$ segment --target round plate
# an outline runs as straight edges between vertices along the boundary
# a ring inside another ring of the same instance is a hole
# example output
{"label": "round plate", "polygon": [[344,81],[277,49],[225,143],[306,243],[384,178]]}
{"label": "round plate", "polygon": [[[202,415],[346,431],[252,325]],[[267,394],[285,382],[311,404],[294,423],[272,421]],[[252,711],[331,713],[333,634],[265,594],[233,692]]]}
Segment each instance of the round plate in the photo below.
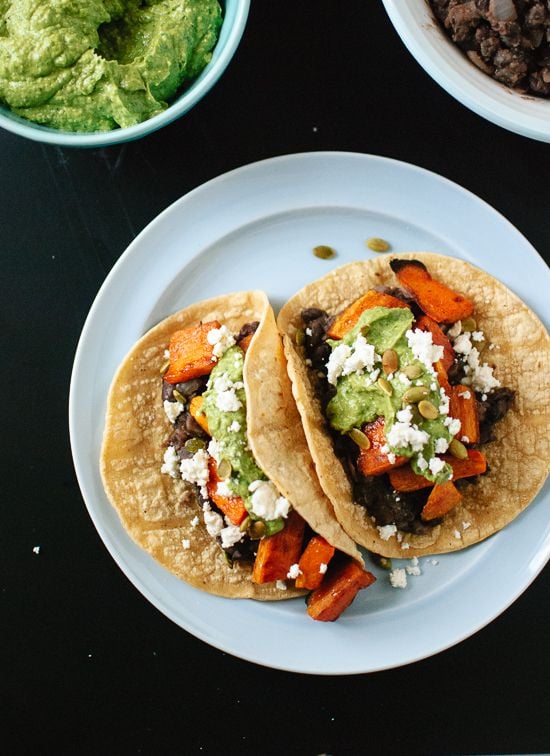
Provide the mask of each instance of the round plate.
{"label": "round plate", "polygon": [[[212,296],[241,289],[264,288],[276,309],[297,289],[343,263],[372,256],[364,241],[374,235],[391,241],[393,251],[430,250],[466,259],[490,272],[516,291],[539,315],[548,321],[550,276],[547,267],[524,237],[494,210],[473,195],[442,177],[410,165],[380,157],[345,153],[308,153],[272,159],[241,168],[208,182],[171,205],[140,234],[117,262],[100,290],[83,329],[74,364],[70,396],[70,430],[75,469],[91,518],[117,564],[149,601],[181,627],[219,649],[254,662],[291,671],[324,674],[361,673],[399,666],[431,655],[466,638],[502,612],[528,586],[550,556],[550,524],[547,517],[548,483],[528,510],[497,535],[464,551],[420,560],[421,576],[409,576],[406,590],[391,588],[386,571],[372,567],[379,580],[361,594],[336,623],[316,623],[307,616],[302,599],[269,603],[219,598],[189,587],[161,567],[129,538],[104,493],[98,467],[107,393],[115,370],[134,342],[150,327],[177,309]],[[312,248],[323,243],[337,250],[337,258],[326,262],[313,256]]]}

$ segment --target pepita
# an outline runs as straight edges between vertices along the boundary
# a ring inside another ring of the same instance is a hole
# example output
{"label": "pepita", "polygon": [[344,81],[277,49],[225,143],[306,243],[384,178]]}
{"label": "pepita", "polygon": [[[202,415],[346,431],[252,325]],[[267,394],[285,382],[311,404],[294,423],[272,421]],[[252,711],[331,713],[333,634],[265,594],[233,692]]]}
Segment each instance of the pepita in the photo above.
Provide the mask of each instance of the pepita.
{"label": "pepita", "polygon": [[385,557],[377,554],[371,553],[370,556],[372,561],[378,566],[385,570],[392,570],[392,562],[391,558]]}
{"label": "pepita", "polygon": [[418,410],[423,418],[432,420],[435,419],[439,416],[439,412],[433,403],[429,401],[424,399],[418,403]]}
{"label": "pepita", "polygon": [[366,246],[372,251],[380,253],[387,252],[390,248],[390,244],[382,238],[376,237],[370,237],[366,242]]}
{"label": "pepita", "polygon": [[173,389],[173,397],[181,404],[185,404],[186,400],[184,396],[177,389]]}
{"label": "pepita", "polygon": [[159,370],[160,375],[164,375],[168,369],[170,364],[170,360],[169,359],[164,362]]}
{"label": "pepita", "polygon": [[462,332],[472,332],[477,330],[477,325],[476,321],[473,317],[469,317],[461,321]]}
{"label": "pepita", "polygon": [[187,451],[194,454],[201,449],[203,449],[207,446],[205,440],[198,438],[192,438],[185,441],[184,447]]}
{"label": "pepita", "polygon": [[423,372],[423,368],[418,364],[413,363],[406,366],[403,371],[408,378],[412,380],[420,377]]}
{"label": "pepita", "polygon": [[406,404],[415,404],[421,401],[426,398],[429,394],[429,389],[424,386],[415,386],[406,390],[403,395],[403,402]]}
{"label": "pepita", "polygon": [[382,356],[382,366],[384,373],[389,374],[394,373],[397,369],[399,365],[399,359],[398,355],[396,351],[392,349],[386,349]]}
{"label": "pepita", "polygon": [[357,428],[353,428],[348,434],[351,439],[361,448],[366,449],[370,448],[371,444],[369,438],[361,430]]}
{"label": "pepita", "polygon": [[230,461],[226,458],[222,458],[219,463],[217,467],[217,474],[220,479],[227,479],[231,474],[232,470],[232,466]]}
{"label": "pepita", "polygon": [[239,527],[240,531],[243,532],[247,532],[251,522],[251,520],[250,516],[247,516],[242,522]]}
{"label": "pepita", "polygon": [[468,459],[468,452],[466,446],[456,438],[453,438],[450,443],[449,447],[449,451],[451,455],[458,459]]}
{"label": "pepita", "polygon": [[379,378],[377,382],[378,387],[387,395],[390,396],[393,394],[393,388],[390,382],[384,378]]}
{"label": "pepita", "polygon": [[299,329],[296,331],[295,338],[295,342],[298,346],[302,346],[305,342],[305,332],[303,329]]}
{"label": "pepita", "polygon": [[319,245],[313,248],[313,254],[317,257],[321,259],[331,259],[336,256],[335,250],[331,247],[327,245]]}
{"label": "pepita", "polygon": [[253,540],[258,540],[264,536],[266,529],[264,522],[260,520],[256,520],[249,525],[248,532],[249,537]]}

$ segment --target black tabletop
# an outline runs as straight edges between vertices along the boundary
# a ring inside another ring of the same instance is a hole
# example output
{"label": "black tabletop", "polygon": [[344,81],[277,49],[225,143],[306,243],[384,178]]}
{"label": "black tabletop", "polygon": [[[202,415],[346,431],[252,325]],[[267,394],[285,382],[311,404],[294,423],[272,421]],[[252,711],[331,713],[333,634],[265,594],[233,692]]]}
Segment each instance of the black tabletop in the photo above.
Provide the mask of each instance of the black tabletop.
{"label": "black tabletop", "polygon": [[163,130],[131,144],[87,151],[44,146],[1,131],[0,221],[2,299],[0,336],[3,356],[2,549],[1,741],[4,753],[110,754],[243,753],[521,753],[550,751],[548,569],[499,617],[471,638],[431,658],[398,669],[348,677],[316,677],[272,670],[231,657],[192,637],[161,614],[130,584],[107,552],[86,511],[73,470],[67,427],[67,403],[72,360],[85,317],[107,273],[135,236],[168,204],[208,179],[249,162],[278,155],[317,150],[345,150],[391,156],[435,171],[471,190],[500,211],[550,260],[550,146],[507,132],[473,114],[438,87],[413,60],[394,31],[380,3],[357,0],[281,3],[254,0],[242,43],[221,81],[190,113]]}

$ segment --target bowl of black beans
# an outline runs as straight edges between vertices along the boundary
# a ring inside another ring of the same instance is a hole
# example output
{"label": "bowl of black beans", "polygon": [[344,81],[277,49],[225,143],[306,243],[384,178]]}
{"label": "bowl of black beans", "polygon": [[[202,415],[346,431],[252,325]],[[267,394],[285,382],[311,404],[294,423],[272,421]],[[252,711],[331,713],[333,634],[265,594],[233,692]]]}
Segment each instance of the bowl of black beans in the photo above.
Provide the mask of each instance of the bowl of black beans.
{"label": "bowl of black beans", "polygon": [[550,0],[406,0],[383,0],[387,13],[405,45],[427,73],[455,98],[481,116],[500,126],[527,137],[550,143]]}

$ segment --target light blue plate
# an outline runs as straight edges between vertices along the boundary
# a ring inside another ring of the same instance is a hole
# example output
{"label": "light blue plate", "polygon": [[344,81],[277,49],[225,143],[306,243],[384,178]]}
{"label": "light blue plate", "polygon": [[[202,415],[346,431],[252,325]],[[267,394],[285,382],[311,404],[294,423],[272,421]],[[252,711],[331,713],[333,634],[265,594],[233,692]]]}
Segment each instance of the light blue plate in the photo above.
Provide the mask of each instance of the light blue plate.
{"label": "light blue plate", "polygon": [[[379,157],[344,153],[310,153],[273,159],[247,166],[210,181],[174,203],[140,234],[116,264],[101,289],[86,321],[75,360],[70,393],[70,429],[75,468],[89,512],[110,553],[134,585],[165,615],[197,637],[226,652],[271,667],[308,673],[341,674],[369,672],[402,665],[431,655],[466,638],[496,617],[522,593],[546,563],[550,555],[549,484],[525,512],[496,536],[460,552],[420,560],[422,575],[410,578],[405,590],[391,588],[386,572],[373,568],[379,578],[373,587],[361,592],[349,610],[334,624],[315,623],[306,614],[302,599],[268,604],[219,598],[194,590],[171,575],[130,540],[104,493],[99,473],[99,457],[107,392],[116,368],[134,342],[151,326],[180,307],[218,294],[241,289],[264,288],[277,309],[294,291],[340,264],[373,256],[365,247],[365,239],[376,235],[391,241],[393,251],[434,251],[467,259],[502,280],[548,323],[550,279],[548,268],[525,238],[493,209],[473,195],[442,177],[410,165]],[[339,251],[336,260],[324,261],[312,256],[312,247],[326,243]]]}
{"label": "light blue plate", "polygon": [[67,132],[35,124],[12,113],[8,108],[0,106],[0,126],[18,135],[49,144],[73,147],[101,147],[136,140],[169,124],[187,112],[198,103],[218,80],[224,72],[235,52],[243,34],[249,12],[250,0],[226,0],[222,5],[224,12],[224,18],[219,37],[210,62],[201,73],[165,111],[137,125],[113,130],[108,132],[80,133]]}

